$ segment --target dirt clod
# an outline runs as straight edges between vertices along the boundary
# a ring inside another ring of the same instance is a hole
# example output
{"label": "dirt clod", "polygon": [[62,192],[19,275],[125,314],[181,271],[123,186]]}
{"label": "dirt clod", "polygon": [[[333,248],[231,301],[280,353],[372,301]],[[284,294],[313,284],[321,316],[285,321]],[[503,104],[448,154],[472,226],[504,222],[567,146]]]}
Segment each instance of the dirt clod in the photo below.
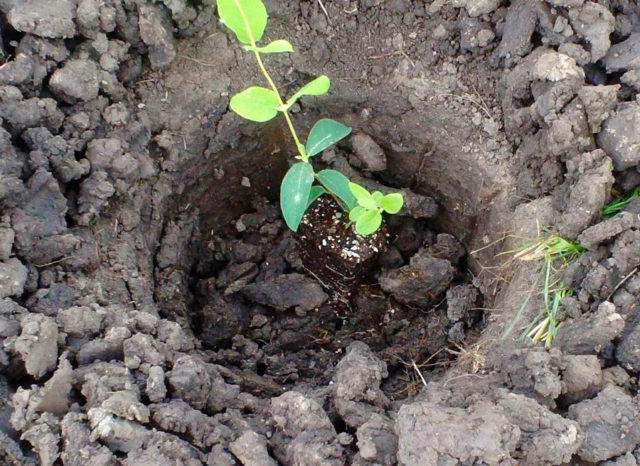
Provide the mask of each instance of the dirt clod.
{"label": "dirt clod", "polygon": [[437,464],[448,459],[460,462],[470,462],[479,461],[496,464],[508,460],[518,444],[521,433],[518,427],[509,423],[502,410],[488,404],[481,403],[465,410],[458,408],[443,408],[429,402],[418,402],[405,405],[399,410],[396,431],[398,438],[398,460],[406,464]]}
{"label": "dirt clod", "polygon": [[432,256],[425,250],[420,250],[410,259],[410,264],[399,269],[383,272],[379,278],[380,284],[384,291],[390,293],[397,299],[405,304],[423,306],[435,300],[439,294],[445,290],[453,278],[454,270],[450,262],[445,259],[439,259]]}
{"label": "dirt clod", "polygon": [[624,318],[616,312],[615,306],[609,302],[603,302],[598,308],[596,312],[590,315],[586,315],[566,326],[558,330],[557,341],[560,347],[568,354],[591,354],[603,351],[610,342],[621,333],[625,325]]}
{"label": "dirt clod", "polygon": [[52,92],[61,99],[67,102],[72,103],[77,100],[89,101],[97,97],[99,92],[99,74],[98,67],[95,62],[85,59],[78,59],[69,61],[55,72],[49,81],[49,85]]}
{"label": "dirt clod", "polygon": [[355,155],[363,165],[365,169],[375,172],[387,170],[387,161],[383,150],[369,135],[362,133],[356,133],[351,138],[351,142]]}
{"label": "dirt clod", "polygon": [[638,371],[640,367],[640,324],[631,327],[630,331],[623,336],[616,352],[616,357],[620,363],[631,370]]}
{"label": "dirt clod", "polygon": [[[622,454],[635,446],[640,440],[640,431],[637,406],[631,397],[619,388],[609,384],[596,398],[578,403],[569,407],[568,415],[578,422],[585,437],[578,453],[583,460],[593,462],[604,461]],[[606,443],[601,443],[601,439],[606,439]]]}
{"label": "dirt clod", "polygon": [[243,289],[243,293],[255,302],[273,307],[280,310],[285,310],[295,307],[299,307],[304,310],[309,311],[321,306],[326,300],[327,296],[323,291],[321,286],[315,281],[300,274],[289,274],[287,275],[281,275],[272,280],[249,285]]}
{"label": "dirt clod", "polygon": [[630,103],[622,107],[617,110],[617,112],[606,120],[603,125],[603,130],[598,137],[598,141],[602,148],[610,155],[614,162],[616,170],[621,171],[634,166],[640,162],[640,155],[637,150],[637,146],[638,142],[637,137],[640,131],[640,104],[636,103]]}
{"label": "dirt clod", "polygon": [[17,30],[23,32],[32,33],[39,36],[49,38],[72,38],[76,32],[74,21],[75,15],[75,6],[73,2],[69,0],[56,0],[52,1],[44,0],[28,0],[24,2],[15,2],[15,6],[9,10],[7,17],[8,22]]}
{"label": "dirt clod", "polygon": [[563,398],[568,405],[591,397],[598,393],[602,386],[602,371],[597,357],[592,355],[581,355],[577,356],[566,356],[564,361],[565,367],[563,373]]}

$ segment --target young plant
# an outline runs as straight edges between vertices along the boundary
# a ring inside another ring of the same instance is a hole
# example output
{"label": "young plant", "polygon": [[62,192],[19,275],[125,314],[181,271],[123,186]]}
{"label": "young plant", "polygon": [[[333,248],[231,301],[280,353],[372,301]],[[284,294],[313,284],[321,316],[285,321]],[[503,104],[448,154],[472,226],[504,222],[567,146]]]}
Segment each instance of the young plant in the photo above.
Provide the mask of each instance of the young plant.
{"label": "young plant", "polygon": [[357,233],[361,235],[368,235],[378,230],[382,222],[382,212],[393,214],[399,212],[403,204],[403,198],[401,194],[395,193],[384,195],[380,191],[376,191],[372,194],[368,192],[365,188],[355,183],[350,182],[349,187],[358,204],[350,211],[349,216],[350,222],[355,222],[355,228]]}
{"label": "young plant", "polygon": [[[264,46],[258,46],[266,28],[268,16],[262,0],[217,0],[218,13],[223,23],[233,31],[245,50],[254,54],[259,68],[269,87],[253,86],[233,96],[230,101],[230,108],[241,117],[256,122],[266,122],[276,117],[279,113],[283,115],[297,150],[296,163],[292,165],[282,180],[280,192],[280,205],[286,224],[291,230],[296,231],[306,211],[316,199],[325,194],[330,194],[344,210],[350,213],[354,208],[358,207],[358,203],[350,187],[348,178],[336,170],[326,169],[315,173],[310,159],[352,133],[350,128],[332,119],[324,118],[315,123],[310,132],[305,145],[303,144],[297,134],[289,113],[291,106],[304,96],[318,96],[326,94],[330,87],[330,79],[326,76],[319,76],[307,84],[286,100],[281,95],[274,81],[268,72],[262,59],[262,55],[278,53],[293,53],[293,47],[288,41],[281,39],[275,40]],[[371,228],[377,220],[377,216],[359,230],[356,220],[356,230],[361,234],[371,234],[380,227],[379,221],[375,228]],[[395,213],[400,209],[389,209],[382,209],[389,213]],[[400,193],[394,196],[396,206],[398,195],[402,201]],[[377,210],[377,215],[381,218],[381,210]]]}

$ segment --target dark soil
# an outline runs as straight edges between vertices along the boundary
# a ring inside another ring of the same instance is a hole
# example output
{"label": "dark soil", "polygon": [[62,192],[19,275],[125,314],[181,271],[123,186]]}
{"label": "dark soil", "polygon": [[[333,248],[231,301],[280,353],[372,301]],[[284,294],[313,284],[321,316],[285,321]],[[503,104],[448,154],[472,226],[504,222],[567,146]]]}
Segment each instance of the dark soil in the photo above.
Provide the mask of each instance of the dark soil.
{"label": "dark soil", "polygon": [[[359,236],[342,216],[342,211],[330,197],[323,197],[306,213],[297,234],[287,231],[276,205],[258,201],[254,210],[233,221],[226,234],[207,243],[207,252],[196,259],[193,268],[201,272],[198,277],[192,277],[197,311],[190,324],[202,343],[224,362],[229,356],[228,349],[237,350],[235,339],[241,335],[253,341],[253,352],[235,356],[232,364],[256,368],[261,366],[261,375],[284,386],[301,378],[330,381],[326,366],[335,364],[352,341],[364,341],[392,368],[405,359],[448,361],[441,348],[447,344],[447,329],[452,325],[435,301],[444,301],[443,291],[454,276],[440,276],[427,269],[411,268],[412,274],[427,273],[414,288],[406,291],[414,300],[397,301],[392,293],[386,294],[378,284],[374,272],[385,273],[402,269],[405,262],[397,247],[415,258],[427,253],[415,249],[435,242],[436,236],[423,227],[413,232],[416,237],[407,245],[404,233],[390,235],[386,227],[367,237]],[[407,228],[406,221],[391,222],[390,229]],[[429,280],[436,282],[440,288],[430,297]],[[430,308],[413,303],[434,298]],[[393,377],[386,382],[392,385],[406,385],[406,380],[393,382]],[[448,265],[451,273],[454,269],[448,259],[434,259]]]}
{"label": "dark soil", "polygon": [[[267,39],[288,38],[297,53],[268,57],[267,64],[287,95],[320,73],[332,77],[332,93],[296,104],[294,122],[303,136],[319,117],[333,117],[355,128],[351,137],[315,158],[317,168],[334,168],[372,190],[403,192],[406,206],[375,237],[359,238],[329,196],[314,205],[296,235],[286,228],[278,207],[279,183],[292,160],[291,145],[281,121],[260,125],[242,121],[228,109],[229,96],[258,82],[254,63],[217,20],[214,3],[185,0],[0,0],[0,464],[246,465],[635,464],[640,460],[640,413],[637,387],[640,370],[640,204],[634,200],[619,214],[605,220],[601,210],[614,196],[640,186],[640,6],[629,0],[265,1],[270,17]],[[541,263],[514,260],[507,252],[536,237],[543,226],[589,249],[558,278],[574,292],[563,300],[559,316],[563,322],[550,350],[519,336],[544,305],[539,291]]]}

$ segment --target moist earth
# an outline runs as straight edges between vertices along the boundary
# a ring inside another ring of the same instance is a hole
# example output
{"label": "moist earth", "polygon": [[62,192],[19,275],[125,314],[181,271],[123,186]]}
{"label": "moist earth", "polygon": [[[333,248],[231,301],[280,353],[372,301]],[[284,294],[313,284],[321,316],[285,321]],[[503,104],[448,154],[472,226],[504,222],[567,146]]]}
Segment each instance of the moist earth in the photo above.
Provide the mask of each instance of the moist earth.
{"label": "moist earth", "polygon": [[[630,0],[265,1],[270,17],[267,39],[288,38],[297,53],[268,57],[267,65],[287,95],[320,73],[333,79],[329,96],[301,100],[291,110],[303,137],[317,118],[331,116],[355,128],[351,137],[314,158],[317,168],[334,168],[371,190],[403,192],[406,205],[373,240],[346,228],[328,235],[312,226],[342,214],[325,198],[298,235],[286,229],[278,207],[279,182],[294,157],[283,125],[245,123],[228,110],[229,96],[259,81],[254,62],[216,18],[215,3],[186,0],[0,0],[0,456],[2,464],[245,465],[636,464],[640,459],[640,410],[637,390],[640,359],[640,201],[632,200],[615,216],[603,216],[603,206],[640,185],[640,6]],[[537,237],[542,226],[586,247],[586,252],[562,271],[561,281],[574,292],[562,300],[560,328],[550,349],[519,336],[544,305],[537,287],[542,264],[514,260],[508,252]],[[329,274],[331,241],[363,258]]]}

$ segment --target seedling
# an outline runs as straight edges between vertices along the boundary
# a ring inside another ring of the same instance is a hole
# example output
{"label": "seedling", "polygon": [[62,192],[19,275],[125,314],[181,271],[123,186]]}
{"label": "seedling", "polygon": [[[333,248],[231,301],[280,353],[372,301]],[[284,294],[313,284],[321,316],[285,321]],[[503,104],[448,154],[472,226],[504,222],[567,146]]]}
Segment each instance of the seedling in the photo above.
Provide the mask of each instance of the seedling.
{"label": "seedling", "polygon": [[614,200],[606,206],[602,210],[604,218],[609,218],[615,215],[624,209],[630,202],[639,197],[640,197],[640,193],[638,188],[636,188],[631,191],[620,197]]}
{"label": "seedling", "polygon": [[[289,113],[290,108],[303,96],[317,96],[326,94],[331,86],[329,77],[322,75],[305,85],[288,99],[283,99],[274,81],[268,72],[261,55],[279,53],[293,53],[293,47],[287,40],[277,39],[264,46],[258,46],[266,28],[268,16],[262,0],[217,0],[217,6],[219,15],[223,23],[233,31],[245,50],[254,53],[259,68],[270,88],[253,86],[233,96],[230,101],[230,108],[241,117],[256,122],[266,122],[276,117],[279,113],[283,115],[297,150],[296,163],[292,165],[282,180],[280,191],[280,205],[286,224],[291,230],[296,231],[306,211],[316,199],[325,194],[330,194],[351,217],[351,212],[360,205],[352,192],[349,179],[338,171],[329,169],[314,172],[310,159],[349,135],[353,129],[327,117],[319,120],[312,128],[305,144],[300,141]],[[365,212],[358,210],[356,217],[356,231],[363,236],[373,233],[380,227],[382,219],[381,212],[397,213],[402,205],[402,196],[396,193],[391,199],[387,196],[386,207],[379,205]]]}
{"label": "seedling", "polygon": [[[543,261],[543,287],[541,291],[543,298],[544,306],[542,310],[523,332],[522,336],[526,336],[537,342],[544,341],[547,347],[551,346],[559,325],[556,316],[563,297],[571,295],[572,291],[561,283],[558,277],[561,271],[567,267],[584,253],[586,249],[575,242],[569,241],[553,233],[547,229],[543,229],[547,236],[539,235],[538,239],[515,250],[505,252],[522,261]],[[521,313],[529,303],[531,296],[529,293],[516,314],[514,321],[505,331],[504,338],[509,335]],[[539,281],[538,278],[534,284],[533,292]]]}
{"label": "seedling", "polygon": [[382,222],[382,212],[393,214],[397,213],[402,207],[403,203],[403,198],[401,194],[395,193],[384,195],[380,191],[376,191],[372,194],[360,185],[350,182],[349,187],[356,200],[358,205],[351,209],[349,216],[350,222],[355,222],[355,228],[358,233],[362,235],[368,235],[376,231],[380,226]]}

